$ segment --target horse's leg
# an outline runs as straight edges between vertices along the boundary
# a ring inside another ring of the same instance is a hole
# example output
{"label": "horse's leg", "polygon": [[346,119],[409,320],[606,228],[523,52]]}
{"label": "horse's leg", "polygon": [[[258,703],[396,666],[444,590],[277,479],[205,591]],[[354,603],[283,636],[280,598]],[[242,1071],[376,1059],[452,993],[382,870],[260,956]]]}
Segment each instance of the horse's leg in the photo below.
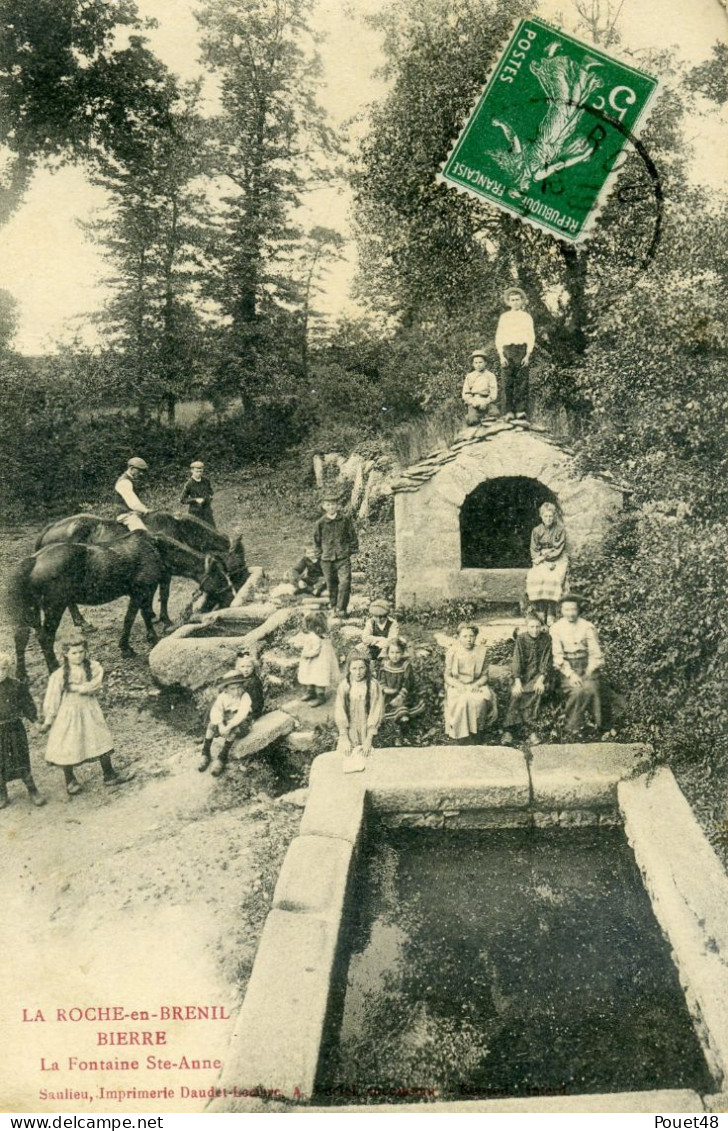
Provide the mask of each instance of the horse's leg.
{"label": "horse's leg", "polygon": [[14,639],[16,655],[16,670],[17,678],[22,681],[27,680],[27,670],[25,660],[25,655],[30,636],[30,627],[24,625],[15,628],[14,635]]}
{"label": "horse's leg", "polygon": [[134,651],[130,644],[130,635],[139,607],[137,600],[130,595],[127,611],[124,619],[121,637],[119,643],[120,651],[125,655],[134,655]]}
{"label": "horse's leg", "polygon": [[68,606],[68,610],[73,622],[76,627],[82,628],[89,633],[97,631],[96,627],[90,622],[86,620],[76,604],[70,603]]}
{"label": "horse's leg", "polygon": [[154,626],[154,619],[152,603],[152,595],[151,593],[146,597],[140,597],[138,603],[145,625],[147,633],[147,640],[153,647],[159,641]]}
{"label": "horse's leg", "polygon": [[64,603],[44,605],[43,623],[36,626],[36,630],[40,644],[49,672],[53,672],[59,665],[54,650],[54,645],[56,633],[66,607]]}
{"label": "horse's leg", "polygon": [[159,621],[167,626],[171,626],[172,622],[169,616],[168,609],[171,581],[171,574],[165,572],[160,579],[159,590],[160,608]]}

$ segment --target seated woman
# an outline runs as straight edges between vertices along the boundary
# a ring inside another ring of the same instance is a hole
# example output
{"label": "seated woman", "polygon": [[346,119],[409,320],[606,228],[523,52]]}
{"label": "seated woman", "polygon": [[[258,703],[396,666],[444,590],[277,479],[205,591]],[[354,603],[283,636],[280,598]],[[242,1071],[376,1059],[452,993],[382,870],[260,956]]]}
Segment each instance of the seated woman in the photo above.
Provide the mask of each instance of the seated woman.
{"label": "seated woman", "polygon": [[566,728],[565,737],[572,740],[581,734],[589,712],[598,730],[605,731],[604,738],[612,737],[611,723],[622,712],[623,704],[622,697],[611,688],[602,674],[603,655],[594,625],[581,616],[584,599],[578,594],[565,594],[561,601],[561,617],[550,628],[554,667],[560,676],[560,687],[565,699]]}
{"label": "seated woman", "polygon": [[543,696],[552,681],[553,665],[551,639],[536,612],[529,609],[525,617],[525,632],[519,633],[516,637],[511,669],[513,680],[505,722],[506,729],[502,737],[503,743],[508,745],[514,741],[513,730],[528,727],[528,744],[534,745],[540,742],[537,726]]}
{"label": "seated woman", "polygon": [[406,642],[400,637],[393,637],[388,640],[380,665],[378,677],[384,698],[384,721],[396,723],[400,730],[408,725],[411,719],[419,716],[425,711],[425,703],[418,691],[415,674],[411,662],[406,654]]}
{"label": "seated woman", "polygon": [[480,734],[497,720],[498,708],[495,692],[488,686],[488,670],[485,647],[476,645],[479,628],[475,624],[461,623],[458,627],[458,640],[448,651],[445,662],[445,729],[449,737],[461,741]]}
{"label": "seated woman", "polygon": [[552,624],[558,614],[558,607],[564,588],[569,565],[569,560],[566,551],[566,533],[564,525],[553,503],[545,502],[540,508],[541,523],[532,531],[530,547],[532,566],[526,577],[526,590],[529,603],[539,614],[545,624]]}

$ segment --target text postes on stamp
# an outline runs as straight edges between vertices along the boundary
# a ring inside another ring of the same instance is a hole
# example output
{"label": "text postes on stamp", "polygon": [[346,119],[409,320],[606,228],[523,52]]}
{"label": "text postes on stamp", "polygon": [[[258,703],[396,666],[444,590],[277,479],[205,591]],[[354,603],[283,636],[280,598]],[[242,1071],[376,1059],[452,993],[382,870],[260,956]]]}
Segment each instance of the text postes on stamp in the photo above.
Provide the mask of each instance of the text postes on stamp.
{"label": "text postes on stamp", "polygon": [[656,78],[571,37],[535,17],[520,21],[437,179],[491,203],[571,242],[584,240],[612,181],[626,158],[625,147],[635,136],[659,82]]}

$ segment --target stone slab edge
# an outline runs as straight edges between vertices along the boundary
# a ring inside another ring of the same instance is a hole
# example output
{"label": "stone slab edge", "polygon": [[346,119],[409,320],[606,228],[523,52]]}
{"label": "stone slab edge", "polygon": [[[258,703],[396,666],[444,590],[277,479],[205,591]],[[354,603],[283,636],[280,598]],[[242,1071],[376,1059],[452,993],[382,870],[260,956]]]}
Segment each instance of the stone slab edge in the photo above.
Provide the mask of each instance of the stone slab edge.
{"label": "stone slab edge", "polygon": [[669,942],[689,1010],[709,1068],[716,1081],[716,1091],[724,1087],[728,1072],[728,878],[670,770],[663,766],[652,773],[619,784],[618,797],[626,834],[638,865],[656,917]]}

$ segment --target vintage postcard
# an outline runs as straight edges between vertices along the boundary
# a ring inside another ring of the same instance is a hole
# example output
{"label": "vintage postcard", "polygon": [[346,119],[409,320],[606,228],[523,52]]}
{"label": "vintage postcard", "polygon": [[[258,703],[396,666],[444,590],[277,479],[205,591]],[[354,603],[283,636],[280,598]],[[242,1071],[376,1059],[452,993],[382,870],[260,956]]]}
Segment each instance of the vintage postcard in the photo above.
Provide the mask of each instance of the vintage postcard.
{"label": "vintage postcard", "polygon": [[0,1100],[4,1113],[99,1117],[207,1114],[679,1113],[716,1129],[728,1108],[728,681],[725,290],[728,283],[728,13],[720,0],[540,0],[350,0],[0,0],[0,823],[6,960],[0,995]]}

